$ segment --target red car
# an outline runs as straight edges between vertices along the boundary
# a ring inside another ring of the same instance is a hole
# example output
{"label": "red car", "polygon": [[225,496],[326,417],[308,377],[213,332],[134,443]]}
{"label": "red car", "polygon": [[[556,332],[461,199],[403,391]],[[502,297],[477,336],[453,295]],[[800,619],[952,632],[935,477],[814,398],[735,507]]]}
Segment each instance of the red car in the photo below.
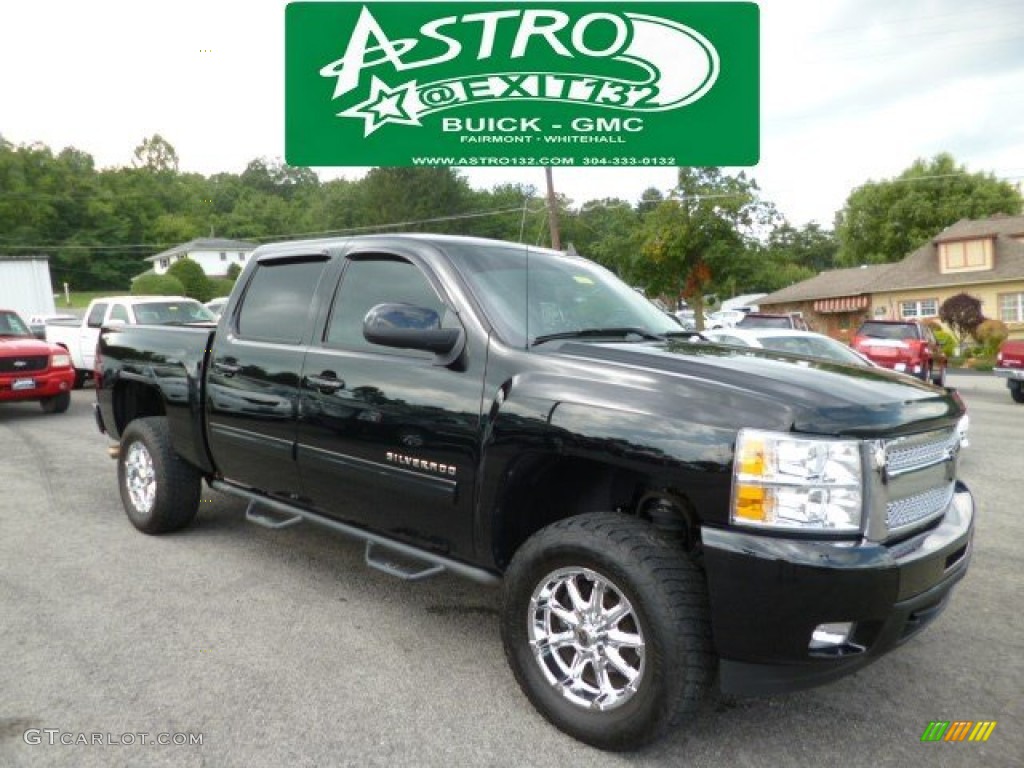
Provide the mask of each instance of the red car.
{"label": "red car", "polygon": [[75,375],[67,350],[34,337],[29,327],[16,312],[0,309],[0,402],[28,400],[37,400],[46,413],[60,413],[68,410]]}
{"label": "red car", "polygon": [[996,367],[993,372],[997,376],[1007,379],[1007,385],[1010,390],[1011,398],[1018,403],[1024,403],[1024,340],[1007,340],[1001,345],[997,355]]}
{"label": "red car", "polygon": [[945,385],[947,358],[929,326],[917,320],[887,321],[873,320],[862,323],[850,345],[877,365],[897,371],[911,374],[924,381],[930,381],[939,386]]}

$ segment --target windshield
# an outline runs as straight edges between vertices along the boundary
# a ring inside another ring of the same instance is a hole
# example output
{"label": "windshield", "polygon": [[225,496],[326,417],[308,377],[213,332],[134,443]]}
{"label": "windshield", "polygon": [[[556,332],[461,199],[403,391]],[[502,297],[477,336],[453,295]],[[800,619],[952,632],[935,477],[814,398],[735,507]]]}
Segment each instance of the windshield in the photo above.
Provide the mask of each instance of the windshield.
{"label": "windshield", "polygon": [[857,335],[878,339],[899,340],[917,339],[916,329],[912,324],[866,322],[860,328]]}
{"label": "windshield", "polygon": [[5,337],[27,337],[32,335],[29,329],[19,315],[13,312],[3,310],[0,314],[0,336]]}
{"label": "windshield", "polygon": [[864,366],[865,362],[862,357],[840,342],[835,342],[828,339],[805,336],[775,336],[759,338],[759,341],[764,348],[788,353],[805,357],[821,358],[847,364]]}
{"label": "windshield", "polygon": [[792,322],[789,317],[781,316],[761,316],[747,315],[738,322],[738,327],[749,328],[771,328],[786,329],[792,327]]}
{"label": "windshield", "polygon": [[[593,332],[607,329],[620,335],[625,329],[650,336],[680,332],[679,325],[645,298],[604,268],[588,260],[520,246],[467,243],[444,243],[443,247],[469,285],[475,297],[503,339],[514,346],[526,346],[540,338],[586,331],[590,337],[600,337]],[[530,280],[528,288],[526,280],[528,263]]]}
{"label": "windshield", "polygon": [[202,322],[216,322],[216,317],[210,310],[195,300],[176,300],[178,301],[152,302],[135,305],[134,310],[138,324],[182,324]]}

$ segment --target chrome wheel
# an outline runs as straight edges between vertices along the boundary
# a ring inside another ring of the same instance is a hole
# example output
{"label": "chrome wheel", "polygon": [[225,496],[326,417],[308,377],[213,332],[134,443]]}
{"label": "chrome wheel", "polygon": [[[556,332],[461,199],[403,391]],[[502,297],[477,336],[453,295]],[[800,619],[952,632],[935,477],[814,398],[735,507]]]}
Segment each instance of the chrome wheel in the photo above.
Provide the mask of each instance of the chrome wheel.
{"label": "chrome wheel", "polygon": [[125,473],[124,480],[131,501],[137,512],[147,514],[151,511],[155,503],[157,488],[156,475],[152,458],[145,445],[140,441],[135,441],[129,447],[124,462]]}
{"label": "chrome wheel", "polygon": [[637,691],[644,674],[645,645],[643,633],[635,610],[623,593],[613,582],[592,570],[584,568],[561,568],[544,577],[532,595],[529,606],[528,640],[535,659],[546,679],[567,700],[582,708],[605,711],[624,705]]}

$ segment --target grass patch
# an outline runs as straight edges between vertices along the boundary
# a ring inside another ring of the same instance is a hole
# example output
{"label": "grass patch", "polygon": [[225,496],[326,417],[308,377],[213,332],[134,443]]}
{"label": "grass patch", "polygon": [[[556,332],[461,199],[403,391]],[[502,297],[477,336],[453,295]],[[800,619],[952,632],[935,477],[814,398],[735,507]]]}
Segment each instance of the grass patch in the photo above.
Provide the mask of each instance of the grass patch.
{"label": "grass patch", "polygon": [[56,294],[54,297],[56,311],[60,312],[63,309],[85,309],[93,299],[101,297],[127,294],[129,291],[103,290],[98,291],[72,291],[70,294],[70,305],[67,301],[64,294]]}

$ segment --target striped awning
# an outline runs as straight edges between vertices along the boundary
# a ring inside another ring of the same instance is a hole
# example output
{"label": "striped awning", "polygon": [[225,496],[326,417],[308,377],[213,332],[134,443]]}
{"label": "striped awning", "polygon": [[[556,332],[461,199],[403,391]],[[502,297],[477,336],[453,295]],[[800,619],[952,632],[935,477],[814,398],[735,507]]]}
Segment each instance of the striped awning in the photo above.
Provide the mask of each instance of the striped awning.
{"label": "striped awning", "polygon": [[866,309],[869,304],[869,297],[865,295],[858,296],[841,297],[817,300],[814,303],[814,310],[819,313],[845,313],[858,311]]}

